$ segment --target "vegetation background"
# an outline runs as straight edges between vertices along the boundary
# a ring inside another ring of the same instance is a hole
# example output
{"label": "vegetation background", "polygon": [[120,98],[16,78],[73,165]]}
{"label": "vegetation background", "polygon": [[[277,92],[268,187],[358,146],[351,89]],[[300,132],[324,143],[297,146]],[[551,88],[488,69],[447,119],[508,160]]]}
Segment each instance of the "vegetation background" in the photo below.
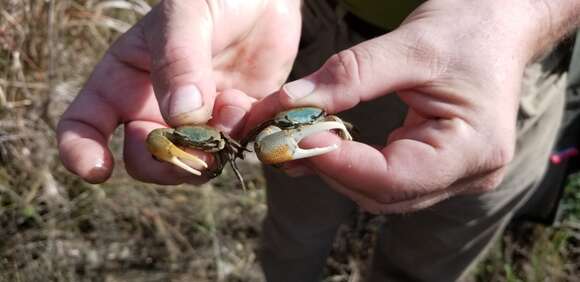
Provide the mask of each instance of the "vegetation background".
{"label": "vegetation background", "polygon": [[[140,183],[133,180],[124,172],[121,156],[121,131],[110,141],[117,158],[116,169],[111,180],[101,185],[86,184],[65,170],[60,163],[55,142],[55,126],[61,114],[74,97],[93,67],[113,40],[149,10],[154,0],[0,0],[0,281],[263,281],[254,251],[259,247],[260,222],[265,213],[264,194],[265,184],[258,164],[246,163],[242,167],[250,189],[245,193],[236,188],[235,180],[229,171],[211,183],[200,187],[187,186],[165,187]],[[512,227],[495,246],[485,261],[480,264],[470,279],[476,281],[580,281],[580,180],[574,178],[568,187],[562,207],[563,221],[556,226],[550,228],[529,224]],[[356,220],[342,227],[326,267],[324,281],[362,281],[377,227],[384,219],[361,213]]]}

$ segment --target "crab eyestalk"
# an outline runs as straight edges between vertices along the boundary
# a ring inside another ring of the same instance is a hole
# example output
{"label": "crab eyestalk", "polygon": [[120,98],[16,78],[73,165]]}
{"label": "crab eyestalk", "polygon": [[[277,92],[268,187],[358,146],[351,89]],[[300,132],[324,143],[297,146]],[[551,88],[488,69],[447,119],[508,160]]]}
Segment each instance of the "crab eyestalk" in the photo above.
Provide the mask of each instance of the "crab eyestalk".
{"label": "crab eyestalk", "polygon": [[338,145],[334,144],[330,146],[308,149],[303,149],[299,147],[299,142],[306,137],[320,132],[332,130],[339,130],[344,140],[353,140],[345,126],[340,120],[333,120],[331,121],[322,121],[309,125],[304,125],[290,129],[282,129],[273,125],[267,127],[256,136],[255,147],[256,154],[261,161],[266,164],[278,164],[293,160],[312,157],[328,153],[338,148]]}
{"label": "crab eyestalk", "polygon": [[207,163],[195,156],[183,150],[174,144],[173,143],[168,136],[173,135],[173,129],[162,128],[153,130],[148,136],[146,141],[148,149],[157,159],[173,164],[195,175],[199,176],[203,173],[197,169],[207,169],[208,167]]}

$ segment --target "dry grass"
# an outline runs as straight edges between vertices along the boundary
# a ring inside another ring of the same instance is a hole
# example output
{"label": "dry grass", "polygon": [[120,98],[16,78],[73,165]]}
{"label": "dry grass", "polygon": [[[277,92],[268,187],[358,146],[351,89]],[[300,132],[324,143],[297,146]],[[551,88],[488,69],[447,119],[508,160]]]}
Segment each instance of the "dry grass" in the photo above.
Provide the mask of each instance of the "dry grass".
{"label": "dry grass", "polygon": [[[195,188],[189,186],[163,187],[135,182],[126,175],[120,160],[112,179],[104,185],[89,185],[67,172],[60,164],[55,144],[55,124],[111,41],[147,11],[152,1],[134,0],[93,1],[89,0],[0,0],[0,227],[0,281],[262,281],[256,261],[255,251],[260,230],[259,223],[265,213],[263,181],[260,169],[248,164],[242,167],[250,186],[250,192],[244,193],[232,188],[235,179],[229,172],[210,184]],[[511,232],[481,267],[476,278],[481,281],[574,280],[579,274],[578,238],[580,233],[577,219],[571,218],[567,224],[554,229],[534,227],[523,233]],[[362,215],[342,230],[326,268],[325,281],[359,281],[364,274],[375,229],[382,220]],[[117,157],[122,153],[118,134],[110,143]],[[573,206],[580,202],[580,195],[571,196]],[[580,215],[579,208],[569,214]]]}
{"label": "dry grass", "polygon": [[[126,175],[119,161],[112,180],[102,185],[89,185],[70,174],[59,164],[54,128],[59,117],[73,98],[94,65],[115,37],[126,29],[149,9],[148,3],[141,1],[82,1],[78,0],[38,1],[1,0],[0,6],[0,149],[2,164],[0,168],[0,262],[0,281],[77,281],[81,280],[136,281],[164,281],[168,278],[199,281],[260,280],[260,275],[255,262],[254,248],[260,221],[264,213],[263,194],[258,188],[242,195],[240,191],[231,189],[235,180],[228,173],[213,183],[194,189],[188,186],[162,187],[134,182]],[[264,186],[261,175],[246,167],[251,186]],[[118,134],[110,143],[119,158],[121,152]]]}

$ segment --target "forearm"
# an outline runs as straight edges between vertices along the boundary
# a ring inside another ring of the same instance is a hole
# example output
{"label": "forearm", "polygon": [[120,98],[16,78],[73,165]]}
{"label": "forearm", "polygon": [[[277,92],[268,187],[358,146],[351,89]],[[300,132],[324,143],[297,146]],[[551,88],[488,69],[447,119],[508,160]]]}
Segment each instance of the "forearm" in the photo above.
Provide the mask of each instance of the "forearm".
{"label": "forearm", "polygon": [[530,21],[535,21],[535,28],[536,32],[532,33],[533,38],[531,42],[532,58],[542,55],[548,50],[580,26],[580,0],[528,0],[536,11],[537,18],[529,17]]}
{"label": "forearm", "polygon": [[473,0],[469,1],[459,0],[432,0],[438,2],[443,6],[447,5],[451,6],[455,5],[455,9],[465,9],[464,13],[472,14],[468,19],[463,19],[458,24],[472,23],[476,21],[479,31],[468,36],[479,34],[482,39],[494,41],[493,48],[500,49],[517,49],[516,58],[525,64],[529,63],[547,52],[567,35],[580,25],[580,0]]}

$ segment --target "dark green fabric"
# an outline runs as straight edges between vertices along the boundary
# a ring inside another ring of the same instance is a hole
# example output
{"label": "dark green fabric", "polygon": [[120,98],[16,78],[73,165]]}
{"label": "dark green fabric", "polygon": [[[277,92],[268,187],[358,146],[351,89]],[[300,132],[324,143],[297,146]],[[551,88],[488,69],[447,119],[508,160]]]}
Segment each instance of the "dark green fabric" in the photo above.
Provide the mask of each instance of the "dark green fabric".
{"label": "dark green fabric", "polygon": [[424,1],[420,0],[390,1],[386,0],[342,0],[342,2],[349,12],[370,23],[376,26],[389,30],[393,29],[399,26],[400,24],[406,17],[411,12]]}

